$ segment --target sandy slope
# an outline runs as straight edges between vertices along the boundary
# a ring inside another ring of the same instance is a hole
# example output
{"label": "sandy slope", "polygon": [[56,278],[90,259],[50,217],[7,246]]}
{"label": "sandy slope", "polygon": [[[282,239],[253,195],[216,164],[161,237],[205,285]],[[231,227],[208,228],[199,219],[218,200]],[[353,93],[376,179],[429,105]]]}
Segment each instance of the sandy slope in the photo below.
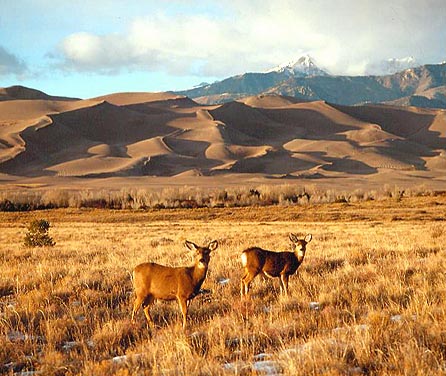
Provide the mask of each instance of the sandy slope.
{"label": "sandy slope", "polygon": [[0,102],[0,121],[9,121],[11,122],[21,120],[27,120],[51,114],[55,114],[91,106],[101,102],[90,100],[68,101],[64,101],[42,100],[38,99],[36,100],[22,100],[4,101]]}
{"label": "sandy slope", "polygon": [[166,92],[151,93],[143,92],[125,92],[123,93],[115,93],[92,98],[92,100],[97,101],[105,101],[119,106],[135,104],[151,102],[164,101],[171,99],[185,98],[174,93]]}
{"label": "sandy slope", "polygon": [[267,108],[275,108],[286,107],[297,103],[306,102],[293,97],[281,96],[272,94],[274,95],[264,95],[252,96],[240,99],[238,101],[252,107]]}
{"label": "sandy slope", "polygon": [[38,90],[25,87],[23,86],[18,85],[5,88],[0,88],[0,101],[19,100],[44,100],[65,101],[78,100],[77,98],[73,98],[56,96],[49,95],[43,92]]}
{"label": "sandy slope", "polygon": [[158,176],[170,177],[172,181],[188,181],[199,176],[212,176],[216,179],[237,180],[284,178],[312,178],[318,180],[356,177],[387,181],[406,179],[419,181],[421,175],[442,181],[446,167],[446,111],[408,107],[374,106],[370,105],[354,107],[332,105],[322,101],[304,102],[292,98],[273,95],[250,97],[221,105],[203,106],[187,98],[170,93],[117,93],[87,100],[57,100],[53,98],[19,99],[10,98],[0,102],[0,172],[6,182],[13,176],[50,178],[55,176],[94,178]]}

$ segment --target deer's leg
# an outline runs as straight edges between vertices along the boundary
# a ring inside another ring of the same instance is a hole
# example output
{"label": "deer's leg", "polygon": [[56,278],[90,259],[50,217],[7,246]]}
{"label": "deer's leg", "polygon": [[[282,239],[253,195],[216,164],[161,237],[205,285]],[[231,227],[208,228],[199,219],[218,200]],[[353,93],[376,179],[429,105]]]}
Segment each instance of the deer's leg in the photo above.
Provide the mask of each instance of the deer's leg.
{"label": "deer's leg", "polygon": [[183,322],[182,326],[184,330],[186,326],[187,312],[188,307],[187,303],[187,299],[181,297],[177,297],[178,301],[183,317]]}
{"label": "deer's leg", "polygon": [[280,278],[281,286],[281,290],[284,295],[288,295],[288,287],[289,275],[285,274],[281,274]]}
{"label": "deer's leg", "polygon": [[248,270],[241,280],[241,295],[243,296],[248,294],[250,284],[257,274],[250,273]]}
{"label": "deer's leg", "polygon": [[149,324],[153,323],[153,320],[150,314],[150,310],[149,312],[150,307],[153,303],[155,299],[154,298],[151,294],[144,299],[144,300],[142,304],[143,305],[143,309],[146,319]]}
{"label": "deer's leg", "polygon": [[242,298],[247,293],[244,281],[245,277],[246,279],[247,273],[241,278],[241,281],[240,292]]}
{"label": "deer's leg", "polygon": [[136,296],[135,303],[134,301],[133,308],[131,317],[131,321],[132,323],[136,322],[134,320],[135,315],[140,307],[144,299],[139,296]]}

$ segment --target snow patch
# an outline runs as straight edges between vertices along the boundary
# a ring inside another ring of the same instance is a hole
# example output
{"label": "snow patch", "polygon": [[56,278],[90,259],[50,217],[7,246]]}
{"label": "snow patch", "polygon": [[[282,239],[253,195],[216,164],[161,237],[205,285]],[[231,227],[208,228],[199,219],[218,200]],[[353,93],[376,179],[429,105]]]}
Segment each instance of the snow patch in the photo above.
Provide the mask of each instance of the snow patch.
{"label": "snow patch", "polygon": [[314,59],[308,54],[301,57],[296,60],[293,60],[287,63],[281,64],[265,72],[266,73],[276,72],[281,73],[286,73],[300,77],[311,76],[327,76],[328,74],[317,66]]}
{"label": "snow patch", "polygon": [[131,354],[133,355],[128,355],[116,356],[111,359],[112,362],[118,364],[122,364],[128,362],[136,361],[140,359],[142,356],[142,354]]}
{"label": "snow patch", "polygon": [[230,279],[228,278],[221,278],[219,279],[218,279],[217,283],[221,285],[225,285],[229,283],[230,281]]}
{"label": "snow patch", "polygon": [[280,375],[283,373],[282,368],[278,362],[270,360],[266,360],[264,361],[260,361],[254,362],[252,366],[252,370],[258,373],[266,375]]}

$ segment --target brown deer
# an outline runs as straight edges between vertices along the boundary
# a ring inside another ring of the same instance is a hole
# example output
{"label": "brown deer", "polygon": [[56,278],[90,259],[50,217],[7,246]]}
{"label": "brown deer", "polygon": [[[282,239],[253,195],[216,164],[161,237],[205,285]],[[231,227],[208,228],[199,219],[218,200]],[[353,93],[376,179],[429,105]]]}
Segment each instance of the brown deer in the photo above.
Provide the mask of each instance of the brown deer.
{"label": "brown deer", "polygon": [[294,274],[302,262],[304,258],[306,250],[306,245],[312,240],[312,235],[308,234],[304,239],[299,239],[297,235],[291,233],[289,237],[293,244],[294,252],[274,252],[255,247],[248,248],[242,252],[241,256],[242,264],[245,270],[245,273],[241,280],[241,297],[247,295],[250,284],[257,275],[262,274],[272,278],[280,278],[280,291],[286,295],[288,294],[288,286],[289,276]]}
{"label": "brown deer", "polygon": [[196,256],[194,265],[189,267],[171,267],[149,262],[140,264],[133,269],[133,283],[136,295],[132,313],[132,323],[134,323],[134,317],[140,306],[142,305],[145,316],[150,325],[153,321],[149,311],[150,307],[156,299],[161,300],[177,300],[179,304],[183,317],[183,330],[186,324],[187,311],[190,301],[198,294],[206,276],[210,259],[210,253],[218,247],[218,242],[215,240],[211,242],[205,247],[201,247],[191,242],[186,240],[185,245],[188,249],[196,252]]}

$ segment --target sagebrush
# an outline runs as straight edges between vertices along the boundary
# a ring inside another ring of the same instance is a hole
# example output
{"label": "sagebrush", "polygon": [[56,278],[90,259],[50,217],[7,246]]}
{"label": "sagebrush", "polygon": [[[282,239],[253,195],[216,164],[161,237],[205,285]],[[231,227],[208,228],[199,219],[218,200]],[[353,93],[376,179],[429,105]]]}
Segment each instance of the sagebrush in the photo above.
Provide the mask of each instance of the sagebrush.
{"label": "sagebrush", "polygon": [[24,243],[26,247],[45,247],[43,246],[52,247],[55,245],[55,242],[49,234],[50,224],[47,220],[43,219],[39,220],[33,220],[28,227],[27,231],[25,236]]}
{"label": "sagebrush", "polygon": [[344,191],[331,189],[321,189],[314,185],[290,184],[278,185],[240,186],[225,188],[208,188],[188,186],[172,187],[157,189],[140,189],[124,188],[118,191],[101,189],[97,190],[92,189],[75,191],[61,189],[0,191],[0,211],[10,212],[40,210],[60,208],[130,209],[137,210],[151,209],[196,208],[212,208],[260,206],[306,206],[310,204],[343,203],[349,203],[386,200],[390,198],[398,200],[404,197],[414,197],[433,196],[443,192],[437,192],[424,186],[403,189],[399,187],[385,185],[381,189]]}

